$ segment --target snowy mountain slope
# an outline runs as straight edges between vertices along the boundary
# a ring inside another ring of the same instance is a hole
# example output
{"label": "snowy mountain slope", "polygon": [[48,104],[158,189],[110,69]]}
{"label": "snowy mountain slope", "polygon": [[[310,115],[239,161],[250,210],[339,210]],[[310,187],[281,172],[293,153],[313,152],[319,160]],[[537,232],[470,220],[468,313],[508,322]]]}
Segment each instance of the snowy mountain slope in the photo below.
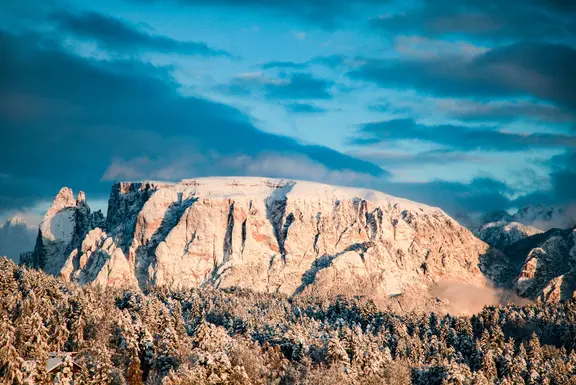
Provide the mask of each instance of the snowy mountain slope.
{"label": "snowy mountain slope", "polygon": [[502,210],[487,213],[482,219],[479,227],[492,223],[517,223],[543,231],[547,231],[553,228],[568,229],[576,226],[576,210],[572,207],[541,206],[537,205],[529,205],[521,208],[515,213],[511,215]]}
{"label": "snowy mountain slope", "polygon": [[536,234],[542,233],[542,230],[515,222],[498,221],[489,223],[477,228],[471,230],[474,234],[485,242],[501,250],[523,239]]}
{"label": "snowy mountain slope", "polygon": [[502,250],[516,242],[536,234],[542,233],[554,228],[564,229],[568,229],[576,226],[576,220],[572,214],[572,210],[560,207],[526,206],[518,210],[513,216],[504,211],[496,211],[485,215],[482,221],[482,225],[472,228],[472,232],[482,240],[491,245]]}
{"label": "snowy mountain slope", "polygon": [[[56,237],[45,226],[41,228],[42,239],[48,239],[53,247],[43,241],[47,271],[81,283],[95,282],[106,285],[166,285],[174,287],[192,287],[210,285],[221,287],[239,286],[261,291],[277,291],[288,293],[367,292],[393,296],[409,288],[426,289],[435,282],[454,279],[479,285],[488,284],[488,276],[499,280],[504,273],[504,256],[478,239],[439,209],[369,190],[338,187],[308,182],[260,178],[199,178],[173,184],[157,182],[119,183],[112,188],[106,223],[90,228],[76,226],[77,231],[70,237],[69,226]],[[51,209],[43,222],[53,223],[55,210]],[[67,197],[64,209],[79,210]],[[40,255],[37,251],[33,259],[38,260]]]}

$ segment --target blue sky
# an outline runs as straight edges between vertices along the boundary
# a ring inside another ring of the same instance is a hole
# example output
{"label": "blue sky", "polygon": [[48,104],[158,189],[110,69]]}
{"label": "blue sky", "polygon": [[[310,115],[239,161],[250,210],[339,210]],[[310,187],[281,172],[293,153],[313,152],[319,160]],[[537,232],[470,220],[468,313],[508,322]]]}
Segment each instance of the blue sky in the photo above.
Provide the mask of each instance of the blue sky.
{"label": "blue sky", "polygon": [[457,1],[327,0],[176,0],[60,1],[9,0],[0,5],[0,29],[2,62],[0,123],[3,139],[0,145],[0,218],[19,212],[40,213],[62,185],[84,190],[97,207],[104,206],[110,186],[116,180],[151,179],[176,180],[186,177],[213,175],[256,175],[317,180],[329,183],[367,187],[436,205],[455,215],[516,207],[525,204],[571,205],[576,197],[576,167],[574,161],[576,106],[576,5],[566,0],[467,0]]}

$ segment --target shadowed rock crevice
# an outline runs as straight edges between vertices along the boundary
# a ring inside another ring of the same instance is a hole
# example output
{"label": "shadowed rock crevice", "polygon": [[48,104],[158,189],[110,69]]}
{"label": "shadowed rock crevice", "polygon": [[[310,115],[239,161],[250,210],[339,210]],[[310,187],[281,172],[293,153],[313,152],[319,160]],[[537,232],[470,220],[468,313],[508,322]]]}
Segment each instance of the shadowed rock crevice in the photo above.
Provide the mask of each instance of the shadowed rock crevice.
{"label": "shadowed rock crevice", "polygon": [[242,222],[241,233],[241,255],[243,256],[244,251],[246,243],[247,231],[247,219],[246,219]]}
{"label": "shadowed rock crevice", "polygon": [[376,239],[380,231],[383,219],[383,214],[381,208],[377,208],[371,212],[366,212],[365,217],[367,229],[366,228],[367,232],[372,240]]}
{"label": "shadowed rock crevice", "polygon": [[513,282],[516,276],[516,269],[514,269],[508,257],[498,249],[490,246],[484,253],[479,256],[478,267],[481,272],[490,280],[495,287],[509,289],[513,286]]}
{"label": "shadowed rock crevice", "polygon": [[129,182],[121,182],[113,185],[108,204],[108,211],[106,219],[106,231],[111,234],[114,234],[114,241],[123,251],[126,254],[131,243],[133,235],[135,231],[137,218],[145,204],[158,189],[170,185],[150,182],[135,183]]}
{"label": "shadowed rock crevice", "polygon": [[284,246],[284,243],[290,226],[294,220],[294,216],[292,212],[285,218],[287,203],[288,199],[287,194],[291,191],[294,186],[293,182],[278,184],[270,195],[266,200],[266,212],[268,220],[272,226],[274,235],[278,246],[279,252],[284,262],[286,257]]}
{"label": "shadowed rock crevice", "polygon": [[304,272],[301,278],[301,285],[294,291],[293,295],[299,294],[305,290],[307,286],[311,285],[315,280],[318,272],[331,266],[334,260],[345,253],[353,251],[357,253],[364,263],[364,253],[370,248],[375,245],[371,242],[365,242],[363,243],[356,243],[349,246],[344,250],[334,255],[324,255],[315,260],[312,264],[311,268]]}
{"label": "shadowed rock crevice", "polygon": [[[137,259],[135,262],[136,276],[140,287],[143,288],[152,283],[154,277],[150,277],[148,271],[151,265],[155,264],[156,256],[156,250],[159,244],[164,241],[172,229],[177,225],[188,208],[189,208],[199,199],[193,196],[183,198],[182,193],[178,193],[178,202],[175,202],[166,209],[160,225],[151,237],[149,243],[138,246],[136,253]],[[194,235],[185,247],[189,248],[195,237]]]}
{"label": "shadowed rock crevice", "polygon": [[320,222],[322,215],[321,211],[316,214],[316,233],[314,239],[313,245],[313,249],[316,255],[318,256],[319,252],[318,242],[321,234],[320,226]]}
{"label": "shadowed rock crevice", "polygon": [[234,218],[234,210],[235,202],[231,202],[227,220],[227,224],[223,246],[223,257],[222,264],[227,263],[230,259],[232,254],[233,246],[233,234],[235,221]]}

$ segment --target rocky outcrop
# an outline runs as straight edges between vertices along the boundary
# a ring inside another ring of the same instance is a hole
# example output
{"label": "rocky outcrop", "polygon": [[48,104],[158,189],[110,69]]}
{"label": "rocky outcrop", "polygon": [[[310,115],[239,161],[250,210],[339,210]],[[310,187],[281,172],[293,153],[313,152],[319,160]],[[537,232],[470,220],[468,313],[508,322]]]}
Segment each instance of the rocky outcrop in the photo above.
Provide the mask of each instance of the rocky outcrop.
{"label": "rocky outcrop", "polygon": [[533,227],[527,226],[517,222],[497,221],[499,222],[494,222],[488,223],[478,228],[471,230],[474,234],[485,242],[501,250],[523,239],[536,234],[542,233],[543,231]]}
{"label": "rocky outcrop", "polygon": [[555,301],[568,299],[572,297],[576,288],[576,230],[566,230],[554,229],[547,232],[532,236],[513,244],[504,250],[510,258],[512,266],[516,271],[517,277],[514,283],[515,290],[521,296],[534,299],[538,298],[545,301]]}
{"label": "rocky outcrop", "polygon": [[135,286],[136,282],[131,271],[130,266],[121,248],[116,245],[112,237],[109,237],[102,229],[97,227],[89,232],[84,239],[80,247],[71,251],[69,256],[60,272],[60,276],[64,277],[68,280],[73,280],[83,284],[94,282],[105,285],[118,286]]}
{"label": "rocky outcrop", "polygon": [[75,199],[71,189],[62,187],[40,224],[35,246],[32,253],[24,254],[21,263],[33,267],[40,268],[51,274],[58,275],[67,259],[70,252],[79,246],[88,232],[93,228],[103,223],[103,216],[101,212],[92,213],[87,203],[84,193],[80,192]]}
{"label": "rocky outcrop", "polygon": [[[257,178],[201,178],[173,184],[151,182],[115,184],[111,194],[106,223],[87,229],[80,225],[85,207],[72,199],[64,188],[42,223],[35,258],[45,270],[80,283],[94,282],[106,285],[167,285],[173,287],[195,287],[209,285],[220,287],[239,286],[261,291],[277,291],[289,294],[308,293],[368,293],[392,296],[408,290],[427,289],[430,284],[445,280],[457,280],[477,285],[488,285],[490,279],[502,282],[509,278],[505,257],[480,240],[439,209],[368,190],[336,187],[316,183]],[[56,233],[51,230],[53,222],[61,225]]]}

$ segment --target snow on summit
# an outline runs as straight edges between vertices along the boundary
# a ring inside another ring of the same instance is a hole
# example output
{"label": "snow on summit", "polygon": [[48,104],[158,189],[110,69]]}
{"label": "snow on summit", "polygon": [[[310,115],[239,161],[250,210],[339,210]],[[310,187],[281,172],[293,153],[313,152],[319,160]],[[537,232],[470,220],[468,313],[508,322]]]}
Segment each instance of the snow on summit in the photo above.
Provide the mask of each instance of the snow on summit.
{"label": "snow on summit", "polygon": [[362,199],[377,204],[400,204],[406,208],[420,208],[424,210],[438,210],[440,209],[423,204],[385,194],[381,192],[363,188],[344,187],[314,182],[298,180],[255,177],[206,177],[202,178],[186,179],[172,186],[176,188],[183,186],[190,188],[198,194],[215,198],[227,198],[245,196],[256,198],[265,198],[276,194],[281,194],[289,198],[299,198],[331,200]]}

